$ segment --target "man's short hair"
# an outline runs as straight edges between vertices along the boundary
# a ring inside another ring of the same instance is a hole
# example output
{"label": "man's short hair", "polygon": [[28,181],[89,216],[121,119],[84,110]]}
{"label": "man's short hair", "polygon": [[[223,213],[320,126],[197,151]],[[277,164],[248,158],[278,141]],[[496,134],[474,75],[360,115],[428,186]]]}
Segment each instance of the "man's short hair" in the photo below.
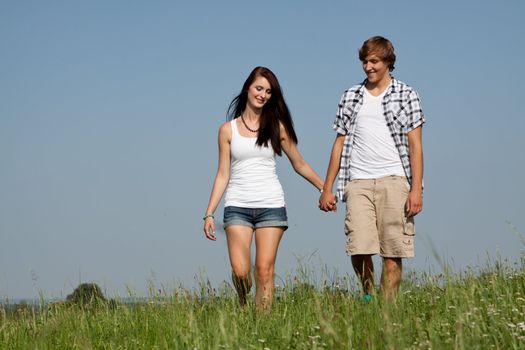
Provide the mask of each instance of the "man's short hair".
{"label": "man's short hair", "polygon": [[371,54],[375,54],[384,62],[388,65],[390,71],[393,71],[396,57],[393,45],[389,40],[381,36],[375,36],[368,39],[364,42],[362,46],[359,50],[359,59],[363,61]]}

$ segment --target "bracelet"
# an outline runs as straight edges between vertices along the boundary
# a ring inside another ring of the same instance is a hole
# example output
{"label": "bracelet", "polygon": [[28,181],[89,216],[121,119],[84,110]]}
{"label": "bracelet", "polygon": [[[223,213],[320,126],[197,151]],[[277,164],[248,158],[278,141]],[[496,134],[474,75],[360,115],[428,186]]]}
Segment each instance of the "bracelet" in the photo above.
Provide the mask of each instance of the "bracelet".
{"label": "bracelet", "polygon": [[322,195],[323,191],[323,188],[319,189],[319,191]]}
{"label": "bracelet", "polygon": [[214,215],[212,214],[206,214],[203,218],[203,220],[205,220],[210,217],[213,219],[214,219]]}

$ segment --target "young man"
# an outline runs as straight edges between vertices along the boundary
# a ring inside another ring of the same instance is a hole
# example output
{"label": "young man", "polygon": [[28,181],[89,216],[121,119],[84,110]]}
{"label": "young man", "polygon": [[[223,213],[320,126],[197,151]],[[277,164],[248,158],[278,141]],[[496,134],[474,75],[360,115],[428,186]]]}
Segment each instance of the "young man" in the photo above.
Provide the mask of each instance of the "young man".
{"label": "young man", "polygon": [[[335,211],[337,198],[346,202],[345,232],[347,236],[347,254],[351,256],[353,267],[363,286],[365,300],[369,300],[374,293],[374,270],[372,256],[379,253],[382,257],[381,292],[389,299],[397,295],[402,273],[402,258],[414,257],[414,218],[422,209],[423,172],[422,129],[425,119],[417,92],[409,86],[393,78],[389,73],[393,70],[396,57],[392,43],[383,37],[375,36],[366,40],[358,53],[367,78],[364,82],[349,89],[342,95],[333,127],[337,134],[332,150],[323,191],[319,200],[319,208],[324,211]],[[333,184],[339,172],[336,195],[332,194]]]}

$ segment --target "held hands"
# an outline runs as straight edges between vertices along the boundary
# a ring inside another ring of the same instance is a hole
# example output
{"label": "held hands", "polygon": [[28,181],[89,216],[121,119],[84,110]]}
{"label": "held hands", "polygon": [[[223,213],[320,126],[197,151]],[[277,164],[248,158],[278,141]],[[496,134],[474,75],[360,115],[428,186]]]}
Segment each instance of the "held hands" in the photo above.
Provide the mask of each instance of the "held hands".
{"label": "held hands", "polygon": [[215,224],[213,216],[208,216],[204,218],[204,227],[203,229],[206,236],[209,240],[215,241],[216,239],[215,232],[216,232],[215,228]]}
{"label": "held hands", "polygon": [[337,208],[337,200],[334,194],[330,191],[323,191],[319,199],[319,209],[323,211],[327,212],[331,211],[336,212]]}

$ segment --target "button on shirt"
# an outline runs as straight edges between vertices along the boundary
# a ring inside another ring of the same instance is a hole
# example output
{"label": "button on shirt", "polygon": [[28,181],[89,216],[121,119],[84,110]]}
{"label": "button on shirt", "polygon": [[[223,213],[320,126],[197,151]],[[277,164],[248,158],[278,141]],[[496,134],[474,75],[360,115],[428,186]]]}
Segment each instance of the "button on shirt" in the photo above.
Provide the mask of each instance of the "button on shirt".
{"label": "button on shirt", "polygon": [[[411,87],[404,83],[392,78],[389,86],[382,100],[383,112],[384,117],[399,154],[406,177],[411,182],[411,171],[409,155],[408,133],[412,130],[424,124],[426,120],[421,107],[421,102],[418,93]],[[333,129],[338,133],[345,136],[344,144],[342,152],[336,194],[339,200],[345,201],[344,192],[345,187],[350,180],[350,156],[354,143],[354,137],[357,115],[363,103],[365,86],[366,81],[345,91],[341,98],[338,108],[336,118],[333,125]]]}

